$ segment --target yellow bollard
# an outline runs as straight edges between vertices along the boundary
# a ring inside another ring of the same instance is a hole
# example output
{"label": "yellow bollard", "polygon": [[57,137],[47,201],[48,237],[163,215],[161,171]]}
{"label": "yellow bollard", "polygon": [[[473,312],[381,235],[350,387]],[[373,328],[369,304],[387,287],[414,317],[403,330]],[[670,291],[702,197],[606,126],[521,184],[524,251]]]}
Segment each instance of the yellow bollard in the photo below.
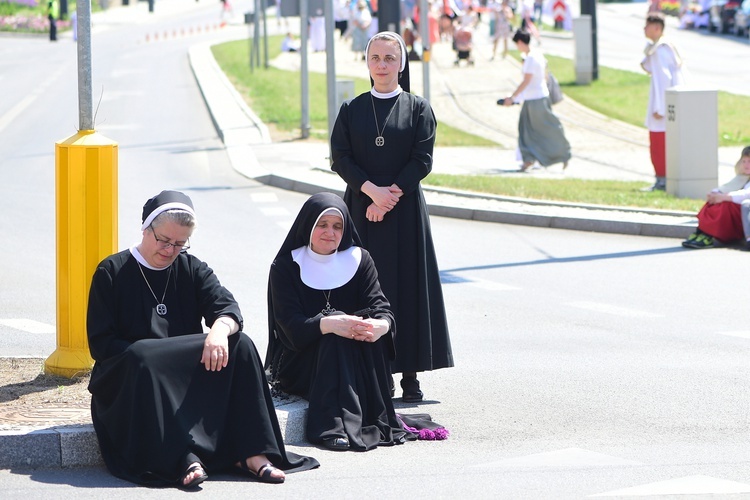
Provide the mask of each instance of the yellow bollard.
{"label": "yellow bollard", "polygon": [[97,264],[105,257],[117,252],[118,218],[118,167],[118,144],[92,130],[84,130],[69,138],[57,143],[55,147],[56,167],[56,218],[57,274],[57,350],[45,360],[45,372],[70,378],[90,371],[94,364],[87,345],[86,320],[88,296],[91,280]]}

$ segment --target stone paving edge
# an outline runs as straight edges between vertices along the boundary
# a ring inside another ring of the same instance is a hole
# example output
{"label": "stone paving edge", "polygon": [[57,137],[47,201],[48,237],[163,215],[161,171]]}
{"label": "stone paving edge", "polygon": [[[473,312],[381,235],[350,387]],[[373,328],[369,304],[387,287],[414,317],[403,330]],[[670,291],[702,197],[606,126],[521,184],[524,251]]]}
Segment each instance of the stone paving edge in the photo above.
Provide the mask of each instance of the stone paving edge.
{"label": "stone paving edge", "polygon": [[[59,425],[41,429],[26,427],[16,430],[0,431],[0,469],[29,468],[66,468],[104,465],[93,425],[89,424]],[[301,399],[277,405],[276,412],[285,444],[301,443],[306,441],[304,428],[307,414],[307,402]]]}

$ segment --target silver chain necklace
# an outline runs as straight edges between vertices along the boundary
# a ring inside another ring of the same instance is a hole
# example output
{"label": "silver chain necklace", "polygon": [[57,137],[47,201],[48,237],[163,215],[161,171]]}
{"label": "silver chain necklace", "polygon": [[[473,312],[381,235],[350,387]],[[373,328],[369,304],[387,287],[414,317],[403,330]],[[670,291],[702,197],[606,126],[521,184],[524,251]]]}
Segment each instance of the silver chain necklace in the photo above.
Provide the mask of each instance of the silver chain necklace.
{"label": "silver chain necklace", "polygon": [[376,110],[375,111],[374,98],[371,92],[371,100],[376,126],[376,130],[378,134],[375,140],[375,145],[379,147],[383,146],[385,142],[383,135],[385,129],[388,121],[396,106],[398,100],[399,95],[394,103],[385,120],[382,130],[379,127]]}
{"label": "silver chain necklace", "polygon": [[164,302],[169,283],[169,280],[171,276],[171,266],[169,267],[167,281],[163,295],[161,301],[159,301],[150,284],[144,274],[142,267],[140,263],[137,263],[142,276],[153,296],[157,303],[156,310],[157,314],[164,317],[167,313],[167,308]]}
{"label": "silver chain necklace", "polygon": [[327,294],[324,290],[323,293],[326,300],[326,304],[324,309],[320,312],[325,316],[327,316],[336,311],[332,308],[329,301],[332,290],[329,290]]}

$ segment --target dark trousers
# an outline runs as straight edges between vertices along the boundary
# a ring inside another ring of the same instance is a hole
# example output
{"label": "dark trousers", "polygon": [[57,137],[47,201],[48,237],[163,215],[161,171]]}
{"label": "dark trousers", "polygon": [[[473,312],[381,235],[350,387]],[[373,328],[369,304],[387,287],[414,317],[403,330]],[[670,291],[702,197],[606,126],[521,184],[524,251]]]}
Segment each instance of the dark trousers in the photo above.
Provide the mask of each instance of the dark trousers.
{"label": "dark trousers", "polygon": [[52,41],[56,41],[57,39],[57,31],[56,22],[55,18],[51,15],[49,15],[48,18],[50,22],[50,40]]}

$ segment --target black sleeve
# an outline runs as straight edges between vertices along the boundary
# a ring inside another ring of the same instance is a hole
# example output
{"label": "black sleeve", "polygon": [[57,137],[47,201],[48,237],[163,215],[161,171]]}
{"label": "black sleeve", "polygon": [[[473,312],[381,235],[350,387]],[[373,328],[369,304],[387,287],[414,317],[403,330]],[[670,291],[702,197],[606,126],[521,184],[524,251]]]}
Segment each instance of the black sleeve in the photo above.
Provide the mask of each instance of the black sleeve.
{"label": "black sleeve", "polygon": [[299,283],[299,278],[292,273],[294,265],[291,260],[277,259],[270,268],[270,290],[275,327],[278,337],[286,347],[294,351],[301,351],[321,337],[320,322],[323,315],[319,313],[311,317],[305,314],[302,302],[301,291],[294,283]]}
{"label": "black sleeve", "polygon": [[131,343],[121,338],[117,334],[115,322],[116,313],[114,301],[115,296],[112,271],[110,266],[105,267],[102,262],[94,274],[90,289],[87,313],[87,331],[89,347],[92,358],[97,361],[101,361],[123,352]]}
{"label": "black sleeve", "polygon": [[223,286],[213,271],[206,263],[191,255],[189,260],[195,286],[195,291],[201,315],[210,328],[219,316],[228,316],[233,318],[239,325],[241,332],[243,328],[243,318],[238,304],[234,298],[232,293]]}
{"label": "black sleeve", "polygon": [[341,107],[336,119],[332,132],[331,137],[332,170],[338,174],[347,184],[352,191],[356,193],[360,192],[361,187],[369,178],[368,174],[358,165],[354,157],[350,134],[350,124],[351,102],[345,102]]}
{"label": "black sleeve", "polygon": [[432,170],[434,144],[436,137],[437,123],[432,109],[427,101],[419,98],[414,112],[416,121],[412,146],[408,163],[402,168],[394,183],[407,195],[416,190],[421,180],[425,178]]}

